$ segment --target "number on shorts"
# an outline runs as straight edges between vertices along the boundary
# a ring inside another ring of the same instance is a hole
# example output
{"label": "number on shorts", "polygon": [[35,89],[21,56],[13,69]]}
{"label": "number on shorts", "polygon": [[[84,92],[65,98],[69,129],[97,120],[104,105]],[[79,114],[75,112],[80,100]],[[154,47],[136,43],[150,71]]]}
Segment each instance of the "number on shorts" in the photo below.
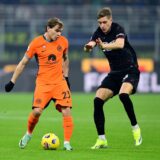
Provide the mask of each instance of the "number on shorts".
{"label": "number on shorts", "polygon": [[70,98],[70,92],[68,91],[64,92],[62,92],[63,96],[63,99]]}

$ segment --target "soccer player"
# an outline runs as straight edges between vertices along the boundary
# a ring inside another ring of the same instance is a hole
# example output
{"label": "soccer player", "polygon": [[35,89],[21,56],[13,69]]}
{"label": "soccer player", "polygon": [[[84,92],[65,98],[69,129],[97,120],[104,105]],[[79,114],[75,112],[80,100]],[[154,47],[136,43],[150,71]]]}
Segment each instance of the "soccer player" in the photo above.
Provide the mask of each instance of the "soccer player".
{"label": "soccer player", "polygon": [[6,92],[10,92],[14,86],[18,77],[19,77],[22,72],[27,64],[34,55],[39,68],[36,79],[36,84],[33,101],[32,110],[28,118],[28,127],[27,131],[20,141],[18,146],[21,148],[25,148],[27,144],[30,140],[32,136],[33,131],[44,109],[47,107],[52,99],[55,103],[56,109],[61,112],[63,117],[64,139],[64,149],[69,151],[73,150],[70,144],[70,139],[72,135],[73,127],[73,122],[71,112],[72,103],[69,80],[68,79],[69,66],[68,51],[68,41],[65,37],[61,35],[63,28],[63,23],[60,19],[56,18],[52,18],[48,20],[45,30],[45,33],[33,39],[29,45],[27,50],[24,56],[17,66],[15,71],[9,83],[6,84],[5,87]]}
{"label": "soccer player", "polygon": [[84,51],[89,52],[97,45],[101,48],[103,52],[107,59],[108,59],[111,71],[104,79],[101,84],[96,91],[96,95],[94,99],[94,120],[98,135],[98,138],[94,146],[90,147],[93,149],[106,148],[108,145],[107,140],[105,134],[105,118],[103,108],[104,103],[115,95],[119,94],[119,98],[123,105],[130,121],[132,127],[133,135],[135,141],[135,145],[138,146],[142,143],[141,131],[136,118],[132,102],[130,98],[130,95],[135,93],[139,80],[140,72],[138,66],[136,54],[134,50],[128,41],[127,36],[123,28],[118,23],[112,22],[112,12],[110,8],[103,8],[98,12],[97,17],[98,25],[99,25],[97,29],[92,36],[91,40],[84,46]]}

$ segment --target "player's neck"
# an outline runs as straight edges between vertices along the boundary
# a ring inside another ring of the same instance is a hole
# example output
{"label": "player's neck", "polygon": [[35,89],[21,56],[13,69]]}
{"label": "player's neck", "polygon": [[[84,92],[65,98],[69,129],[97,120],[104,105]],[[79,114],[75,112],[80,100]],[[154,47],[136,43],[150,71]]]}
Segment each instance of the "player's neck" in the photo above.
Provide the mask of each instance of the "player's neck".
{"label": "player's neck", "polygon": [[51,42],[54,40],[50,39],[48,35],[47,34],[46,32],[43,36],[46,41]]}

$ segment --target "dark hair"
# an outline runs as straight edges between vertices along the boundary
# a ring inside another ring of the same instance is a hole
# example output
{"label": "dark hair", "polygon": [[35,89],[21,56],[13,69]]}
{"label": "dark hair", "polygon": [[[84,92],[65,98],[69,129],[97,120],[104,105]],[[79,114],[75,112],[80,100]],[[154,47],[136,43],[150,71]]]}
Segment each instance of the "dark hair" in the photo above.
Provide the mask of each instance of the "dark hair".
{"label": "dark hair", "polygon": [[63,28],[64,25],[62,21],[58,18],[54,17],[54,18],[49,19],[46,26],[46,30],[47,32],[47,27],[52,28],[56,26],[57,25],[59,25],[60,28]]}
{"label": "dark hair", "polygon": [[112,17],[112,12],[110,8],[108,7],[104,7],[106,8],[103,8],[99,11],[97,15],[97,19],[107,16],[105,17],[109,17],[108,18]]}

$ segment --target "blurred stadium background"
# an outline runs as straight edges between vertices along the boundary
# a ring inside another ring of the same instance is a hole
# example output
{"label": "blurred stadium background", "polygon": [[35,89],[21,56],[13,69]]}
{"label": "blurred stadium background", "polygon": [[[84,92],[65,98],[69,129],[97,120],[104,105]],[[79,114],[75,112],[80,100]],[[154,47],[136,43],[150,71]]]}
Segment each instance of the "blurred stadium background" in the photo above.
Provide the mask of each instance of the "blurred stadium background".
{"label": "blurred stadium background", "polygon": [[[98,10],[103,7],[111,7],[113,11],[113,20],[119,22],[125,28],[131,43],[137,52],[141,73],[140,83],[138,87],[138,91],[144,93],[152,92],[155,93],[160,93],[160,0],[84,0],[31,0],[33,1],[25,0],[1,0],[0,4],[0,77],[1,91],[4,91],[4,83],[9,81],[16,65],[22,57],[26,50],[29,42],[34,37],[40,34],[43,34],[45,25],[48,19],[52,17],[58,17],[64,21],[65,26],[63,34],[69,39],[70,45],[70,50],[69,54],[70,60],[70,78],[72,91],[84,92],[91,92],[95,90],[100,81],[107,73],[109,68],[106,64],[106,60],[103,59],[103,55],[99,49],[95,49],[93,53],[89,55],[83,52],[83,45],[88,41],[96,27],[97,27],[96,16]],[[32,60],[27,67],[19,79],[13,91],[27,92],[25,91],[33,91],[35,75],[37,68],[34,60]]]}

